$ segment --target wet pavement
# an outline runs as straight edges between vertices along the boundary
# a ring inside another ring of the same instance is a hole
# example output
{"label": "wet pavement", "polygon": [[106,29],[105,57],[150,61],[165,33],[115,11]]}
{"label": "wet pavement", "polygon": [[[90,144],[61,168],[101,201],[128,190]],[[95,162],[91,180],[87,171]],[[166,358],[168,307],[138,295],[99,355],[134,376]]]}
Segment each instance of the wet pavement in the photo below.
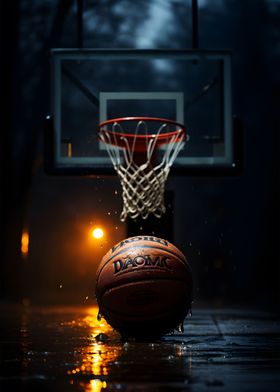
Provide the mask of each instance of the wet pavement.
{"label": "wet pavement", "polygon": [[1,305],[0,341],[0,391],[182,391],[261,391],[280,392],[280,319],[275,315],[250,309],[232,309],[193,308],[193,315],[185,320],[185,333],[174,333],[154,342],[122,342],[120,336],[109,327],[104,320],[97,321],[97,307],[60,308],[56,307],[26,307]]}

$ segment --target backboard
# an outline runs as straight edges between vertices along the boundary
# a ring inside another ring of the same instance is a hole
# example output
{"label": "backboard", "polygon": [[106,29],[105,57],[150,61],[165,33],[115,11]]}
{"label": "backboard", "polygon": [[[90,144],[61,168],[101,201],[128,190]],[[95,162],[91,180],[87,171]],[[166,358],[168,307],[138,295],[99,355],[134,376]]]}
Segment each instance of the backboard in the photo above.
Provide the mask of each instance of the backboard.
{"label": "backboard", "polygon": [[197,171],[234,170],[237,163],[235,159],[232,111],[231,51],[156,50],[116,49],[53,49],[51,53],[51,109],[46,136],[46,164],[48,172],[67,174],[114,174],[112,164],[103,144],[99,141],[97,131],[99,123],[113,118],[137,116],[165,118],[176,121],[185,125],[189,138],[173,165],[172,174],[185,174]]}

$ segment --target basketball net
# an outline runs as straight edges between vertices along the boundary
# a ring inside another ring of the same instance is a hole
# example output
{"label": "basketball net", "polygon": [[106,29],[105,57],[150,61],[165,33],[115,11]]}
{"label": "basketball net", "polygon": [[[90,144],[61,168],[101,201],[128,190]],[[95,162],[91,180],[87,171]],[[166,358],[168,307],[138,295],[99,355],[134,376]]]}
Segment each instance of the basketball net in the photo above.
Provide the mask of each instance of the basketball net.
{"label": "basketball net", "polygon": [[[127,217],[134,219],[138,217],[146,220],[150,213],[159,218],[165,213],[166,209],[164,201],[164,196],[165,184],[169,174],[170,169],[178,154],[184,145],[185,139],[185,134],[184,127],[170,133],[170,123],[178,127],[178,124],[167,119],[159,128],[156,134],[149,134],[146,122],[155,121],[161,122],[166,120],[161,119],[147,119],[137,121],[136,129],[134,134],[125,134],[124,127],[120,124],[124,121],[134,121],[139,118],[127,118],[122,119],[110,120],[100,124],[99,133],[100,140],[104,143],[114,168],[118,175],[122,187],[123,209],[120,218],[121,221],[125,221]],[[160,162],[154,165],[155,159],[155,151],[162,146],[162,157]],[[140,128],[144,133],[139,134]],[[111,129],[107,128],[109,124]]]}

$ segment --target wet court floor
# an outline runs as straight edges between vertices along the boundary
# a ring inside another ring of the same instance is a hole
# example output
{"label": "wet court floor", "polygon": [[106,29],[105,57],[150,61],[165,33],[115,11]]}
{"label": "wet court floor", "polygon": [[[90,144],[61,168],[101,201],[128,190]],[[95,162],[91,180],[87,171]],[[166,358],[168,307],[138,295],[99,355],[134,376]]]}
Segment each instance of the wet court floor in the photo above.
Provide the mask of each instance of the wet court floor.
{"label": "wet court floor", "polygon": [[123,342],[120,338],[103,320],[97,322],[97,307],[60,308],[56,307],[21,307],[2,305],[1,310],[0,339],[0,391],[164,391],[268,391],[280,392],[280,319],[275,315],[250,309],[219,309],[205,308],[193,309],[193,316],[186,319],[184,333],[177,332],[164,337],[159,341],[143,343],[137,342]]}

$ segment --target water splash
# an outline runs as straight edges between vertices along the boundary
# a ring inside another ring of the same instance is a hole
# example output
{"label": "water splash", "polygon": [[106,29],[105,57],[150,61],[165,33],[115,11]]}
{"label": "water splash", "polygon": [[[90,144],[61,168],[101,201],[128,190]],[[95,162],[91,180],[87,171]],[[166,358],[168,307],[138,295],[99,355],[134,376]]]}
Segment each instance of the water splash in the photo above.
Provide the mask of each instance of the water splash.
{"label": "water splash", "polygon": [[99,333],[99,334],[95,336],[96,341],[99,342],[107,342],[109,338],[107,334],[101,333]]}
{"label": "water splash", "polygon": [[103,317],[100,311],[98,311],[97,318],[98,321],[101,321],[102,317]]}
{"label": "water splash", "polygon": [[189,312],[189,316],[192,317],[193,313],[192,312],[192,308],[190,306]]}
{"label": "water splash", "polygon": [[178,326],[177,328],[178,332],[183,333],[184,331],[184,322],[181,322]]}

